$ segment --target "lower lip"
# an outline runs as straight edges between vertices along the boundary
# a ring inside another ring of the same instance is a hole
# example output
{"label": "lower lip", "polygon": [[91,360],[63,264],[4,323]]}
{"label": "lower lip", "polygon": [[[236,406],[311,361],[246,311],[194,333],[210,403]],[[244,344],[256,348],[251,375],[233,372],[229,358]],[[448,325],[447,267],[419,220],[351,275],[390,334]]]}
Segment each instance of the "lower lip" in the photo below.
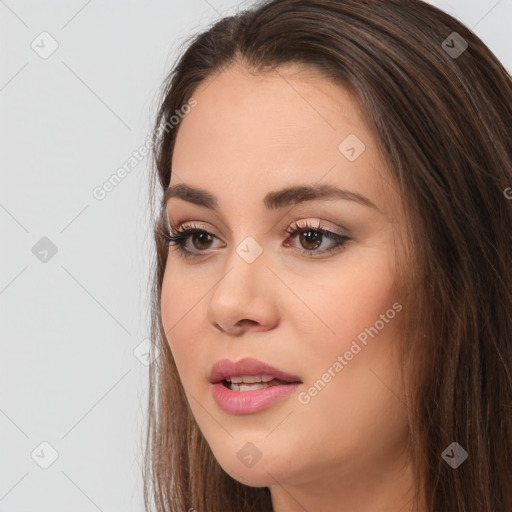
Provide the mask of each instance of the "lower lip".
{"label": "lower lip", "polygon": [[268,408],[276,402],[287,397],[297,389],[300,383],[273,386],[252,391],[233,391],[226,387],[221,383],[217,383],[212,385],[214,399],[221,409],[231,414],[250,414],[258,412]]}

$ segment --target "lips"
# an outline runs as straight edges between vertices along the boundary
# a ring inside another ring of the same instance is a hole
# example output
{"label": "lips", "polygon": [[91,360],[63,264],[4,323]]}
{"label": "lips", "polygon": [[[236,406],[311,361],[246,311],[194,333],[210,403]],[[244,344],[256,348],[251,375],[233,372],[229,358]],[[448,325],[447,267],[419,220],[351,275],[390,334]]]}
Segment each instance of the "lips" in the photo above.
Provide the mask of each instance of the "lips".
{"label": "lips", "polygon": [[[262,381],[265,382],[271,382],[270,378],[280,380],[282,384],[297,383],[303,382],[297,376],[289,374],[281,370],[275,368],[263,362],[250,358],[244,358],[236,362],[226,359],[220,360],[214,364],[211,370],[209,379],[210,383],[215,384],[226,382],[245,383]],[[252,379],[249,377],[256,377]]]}
{"label": "lips", "polygon": [[218,406],[224,411],[230,414],[253,414],[261,412],[282,401],[287,399],[295,392],[302,382],[297,376],[289,374],[260,361],[248,357],[236,362],[225,359],[218,361],[212,368],[210,375],[210,380],[213,397]]}

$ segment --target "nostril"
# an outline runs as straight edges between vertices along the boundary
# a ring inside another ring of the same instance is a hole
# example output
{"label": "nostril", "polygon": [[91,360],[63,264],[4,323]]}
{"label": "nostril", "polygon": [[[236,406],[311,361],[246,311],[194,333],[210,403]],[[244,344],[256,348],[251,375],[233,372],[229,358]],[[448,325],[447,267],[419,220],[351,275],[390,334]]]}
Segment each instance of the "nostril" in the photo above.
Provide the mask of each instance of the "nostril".
{"label": "nostril", "polygon": [[213,325],[221,332],[225,334],[238,335],[244,332],[245,329],[256,326],[260,324],[256,321],[248,319],[242,319],[235,324],[230,328],[227,329],[222,327],[219,323],[215,322]]}
{"label": "nostril", "polygon": [[243,327],[245,323],[246,324],[250,326],[253,325],[258,324],[258,322],[253,320],[247,319],[243,319],[236,323],[237,328],[238,327]]}
{"label": "nostril", "polygon": [[215,321],[214,326],[217,328],[223,333],[225,332],[223,328],[216,322]]}

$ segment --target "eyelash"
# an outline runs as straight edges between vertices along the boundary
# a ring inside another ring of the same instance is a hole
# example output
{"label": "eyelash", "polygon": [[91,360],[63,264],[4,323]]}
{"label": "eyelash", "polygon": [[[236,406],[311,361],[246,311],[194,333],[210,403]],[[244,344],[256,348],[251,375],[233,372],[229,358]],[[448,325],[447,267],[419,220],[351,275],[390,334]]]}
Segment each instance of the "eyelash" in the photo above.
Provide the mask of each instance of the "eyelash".
{"label": "eyelash", "polygon": [[[343,249],[346,243],[351,240],[349,237],[329,231],[318,226],[314,226],[307,222],[300,227],[295,221],[292,226],[285,231],[291,239],[298,233],[311,231],[319,233],[334,242],[333,246],[328,249],[319,250],[313,249],[309,250],[305,249],[298,250],[309,257],[318,257],[314,253],[324,255]],[[179,250],[179,255],[184,258],[192,258],[201,257],[202,253],[207,254],[207,251],[202,251],[198,254],[185,248],[186,242],[191,235],[199,233],[205,233],[216,239],[218,237],[194,224],[186,228],[182,226],[172,228],[173,234],[169,231],[167,226],[164,231],[164,238],[167,244],[174,246]]]}

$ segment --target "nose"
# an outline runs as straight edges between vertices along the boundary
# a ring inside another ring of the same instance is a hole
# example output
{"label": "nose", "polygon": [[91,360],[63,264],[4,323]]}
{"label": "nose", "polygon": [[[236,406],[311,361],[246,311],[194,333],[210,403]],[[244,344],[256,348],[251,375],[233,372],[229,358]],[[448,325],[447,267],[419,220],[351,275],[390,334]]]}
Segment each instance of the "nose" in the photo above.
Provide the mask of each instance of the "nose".
{"label": "nose", "polygon": [[267,268],[268,261],[264,252],[251,262],[245,259],[233,250],[225,265],[223,274],[214,286],[209,298],[207,314],[209,323],[216,329],[223,333],[235,336],[239,336],[248,331],[265,331],[275,328],[279,322],[278,294],[276,287],[278,283],[274,273]]}

